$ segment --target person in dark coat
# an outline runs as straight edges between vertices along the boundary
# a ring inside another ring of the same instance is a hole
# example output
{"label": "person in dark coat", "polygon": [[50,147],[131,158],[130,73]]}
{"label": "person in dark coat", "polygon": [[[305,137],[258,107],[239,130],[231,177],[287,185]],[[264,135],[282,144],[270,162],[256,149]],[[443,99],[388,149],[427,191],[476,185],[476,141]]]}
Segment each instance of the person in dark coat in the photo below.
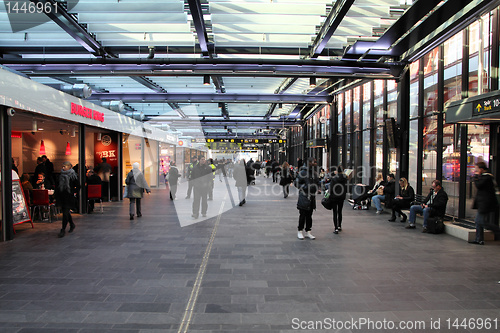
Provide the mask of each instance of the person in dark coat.
{"label": "person in dark coat", "polygon": [[211,184],[213,181],[213,171],[211,166],[206,161],[205,157],[201,156],[199,159],[199,163],[194,167],[192,172],[193,192],[192,216],[195,220],[199,217],[200,209],[200,201],[201,203],[201,213],[204,218],[207,212],[208,206],[208,195]]}
{"label": "person in dark coat", "polygon": [[176,165],[175,161],[171,161],[170,164],[170,168],[168,174],[168,183],[170,191],[169,190],[171,200],[175,200],[178,186],[179,178],[179,172],[176,166]]}
{"label": "person in dark coat", "polygon": [[[312,228],[312,215],[315,208],[316,210],[316,194],[319,189],[319,178],[316,170],[317,168],[316,159],[310,156],[307,161],[307,166],[303,166],[299,171],[296,179],[297,187],[299,191],[299,195],[297,205],[297,209],[299,210],[298,239],[302,240],[306,237],[312,240],[316,238],[309,232]],[[305,235],[303,232],[305,229]]]}
{"label": "person in dark coat", "polygon": [[283,188],[283,192],[284,198],[288,198],[290,185],[292,183],[293,179],[293,173],[288,162],[284,162],[282,166],[282,170],[280,180],[280,184]]}
{"label": "person in dark coat", "polygon": [[12,158],[12,163],[11,161],[12,165],[12,170],[16,172],[17,175],[19,175],[19,171],[16,165],[15,164],[14,158]]}
{"label": "person in dark coat", "polygon": [[496,185],[492,174],[488,172],[485,162],[478,162],[475,167],[474,176],[473,180],[477,190],[477,193],[473,205],[473,209],[477,209],[477,212],[475,220],[476,232],[475,240],[468,243],[484,245],[484,226],[488,224],[491,214],[498,209],[498,204],[496,196]]}
{"label": "person in dark coat", "polygon": [[198,164],[198,160],[196,156],[193,156],[191,162],[187,168],[186,172],[186,176],[188,180],[188,187],[187,194],[185,198],[188,199],[191,197],[191,193],[193,189],[193,183],[194,185],[193,178],[193,171],[194,167]]}
{"label": "person in dark coat", "polygon": [[40,158],[42,158],[42,162],[44,166],[46,178],[47,178],[52,182],[54,182],[54,166],[52,162],[50,161],[46,155],[44,155]]}
{"label": "person in dark coat", "polygon": [[440,180],[433,180],[431,189],[424,202],[426,203],[419,205],[411,205],[410,210],[409,225],[404,228],[409,229],[415,229],[416,213],[423,214],[424,219],[423,226],[423,233],[427,232],[427,223],[429,217],[442,217],[445,215],[448,198],[447,194],[442,187]]}
{"label": "person in dark coat", "polygon": [[329,185],[330,199],[333,204],[332,208],[333,214],[334,234],[338,234],[338,232],[342,230],[342,211],[347,192],[347,179],[343,171],[342,166],[338,166],[335,172],[335,176],[331,178]]}
{"label": "person in dark coat", "polygon": [[[96,174],[94,169],[90,167],[87,171],[86,176],[86,185],[102,185],[102,181],[100,177]],[[95,204],[94,200],[89,200],[88,203],[89,203],[88,208],[89,206],[88,213],[92,213],[94,209],[95,205]]]}
{"label": "person in dark coat", "polygon": [[34,181],[33,185],[35,189],[36,187],[36,182],[38,178],[38,175],[42,173],[44,174],[44,179],[45,177],[45,165],[43,162],[42,157],[38,157],[37,160],[37,165],[35,168],[33,181]]}
{"label": "person in dark coat", "polygon": [[271,163],[271,167],[273,182],[278,182],[277,177],[278,179],[277,175],[279,172],[280,171],[279,162],[273,159]]}
{"label": "person in dark coat", "polygon": [[246,164],[244,159],[242,159],[242,160],[235,164],[234,167],[233,173],[233,177],[235,180],[235,186],[237,187],[238,193],[239,202],[239,206],[243,206],[246,202],[246,194],[248,183],[247,173],[246,168]]}
{"label": "person in dark coat", "polygon": [[76,194],[80,188],[80,186],[76,172],[72,168],[72,164],[69,162],[63,162],[62,168],[55,191],[56,205],[60,207],[62,211],[62,228],[57,236],[61,238],[65,236],[65,230],[69,222],[70,225],[69,233],[73,232],[75,228],[75,225],[72,219],[70,211],[75,205],[75,198]]}
{"label": "person in dark coat", "polygon": [[383,210],[381,204],[382,200],[385,204],[386,208],[391,208],[392,206],[392,202],[394,198],[395,190],[395,178],[394,174],[390,173],[387,177],[387,182],[384,186],[380,186],[378,187],[383,189],[383,194],[381,195],[375,195],[372,199],[372,200],[376,207],[377,211],[376,213],[379,214],[383,212]]}
{"label": "person in dark coat", "polygon": [[140,163],[136,162],[132,164],[133,168],[128,174],[125,183],[127,186],[127,194],[125,197],[130,199],[130,204],[129,208],[130,220],[134,220],[134,206],[136,205],[137,218],[142,216],[141,209],[141,200],[145,191],[149,194],[151,191],[149,186],[143,174],[139,169]]}
{"label": "person in dark coat", "polygon": [[407,215],[400,210],[410,208],[411,203],[414,199],[415,195],[414,190],[408,183],[407,179],[403,177],[399,181],[399,195],[394,198],[392,205],[392,215],[390,220],[388,221],[392,222],[396,221],[396,213],[398,213],[402,218],[401,222],[404,223],[407,219]]}

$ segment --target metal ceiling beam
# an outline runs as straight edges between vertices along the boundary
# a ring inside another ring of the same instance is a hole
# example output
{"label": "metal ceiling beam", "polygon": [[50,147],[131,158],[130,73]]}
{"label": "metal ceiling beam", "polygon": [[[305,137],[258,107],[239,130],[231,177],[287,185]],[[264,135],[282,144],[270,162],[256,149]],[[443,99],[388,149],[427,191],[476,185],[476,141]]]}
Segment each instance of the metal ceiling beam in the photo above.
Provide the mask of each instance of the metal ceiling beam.
{"label": "metal ceiling beam", "polygon": [[167,93],[167,91],[162,87],[151,80],[148,79],[148,78],[141,76],[130,76],[130,78],[144,86],[148,88],[157,93]]}
{"label": "metal ceiling beam", "polygon": [[208,39],[206,28],[200,1],[198,0],[188,0],[189,7],[193,21],[196,31],[198,40],[203,56],[208,57],[212,57],[211,52],[209,52]]}
{"label": "metal ceiling beam", "polygon": [[[249,128],[264,128],[268,126],[271,128],[280,128],[299,125],[301,122],[295,119],[278,119],[276,120],[246,121],[229,120],[221,122],[220,120],[204,120],[196,121],[197,126],[201,125],[201,126],[205,127],[216,128],[221,128],[221,130],[225,126],[233,128],[242,128],[243,126],[248,129]],[[183,128],[192,128],[194,123],[193,121],[185,120],[173,120],[168,122],[168,124],[177,128],[180,130]],[[151,119],[150,122],[156,122],[155,117],[150,115]]]}
{"label": "metal ceiling beam", "polygon": [[296,104],[300,103],[321,104],[326,104],[331,103],[333,97],[325,95],[295,95],[287,94],[283,95],[267,94],[219,94],[215,93],[211,94],[171,93],[94,93],[91,98],[105,101],[110,100],[120,100],[126,103],[134,103],[146,101],[149,103],[165,103],[169,102],[186,103],[281,103]]}
{"label": "metal ceiling beam", "polygon": [[[303,57],[309,55],[309,50],[305,48],[282,47],[284,48],[260,46],[262,47],[224,47],[218,46],[216,50],[218,55],[225,54],[236,54],[243,55],[247,54],[272,55],[290,55],[299,57]],[[15,55],[20,54],[82,54],[82,48],[71,46],[65,47],[48,45],[43,47],[35,46],[24,46],[20,45],[15,47],[7,46],[0,48],[0,54],[11,54]],[[196,46],[194,51],[192,46],[175,46],[161,47],[157,46],[155,49],[155,58],[166,58],[178,54],[193,54],[193,52],[201,52]],[[133,54],[131,55],[143,54],[146,58],[150,49],[146,46],[107,46],[106,49],[110,54],[118,55]],[[344,49],[328,49],[324,51],[331,57],[344,55]]]}
{"label": "metal ceiling beam", "polygon": [[99,57],[114,56],[106,51],[103,47],[87,30],[82,27],[72,15],[68,13],[66,9],[60,3],[53,0],[29,0],[36,4],[40,3],[43,4],[50,3],[52,7],[57,6],[57,11],[54,10],[45,12],[46,15],[66,32],[73,38],[83,47],[89,52]]}
{"label": "metal ceiling beam", "polygon": [[83,81],[68,77],[51,76],[52,79],[55,79],[65,83],[73,85],[78,84],[85,84],[89,86],[94,92],[105,93],[109,93],[109,91],[105,89],[101,88],[98,88],[94,85],[92,85]]}
{"label": "metal ceiling beam", "polygon": [[311,47],[309,55],[311,58],[315,58],[319,56],[322,52],[328,43],[333,34],[340,24],[354,2],[354,0],[342,0],[336,2],[334,6],[328,15],[316,38]]}

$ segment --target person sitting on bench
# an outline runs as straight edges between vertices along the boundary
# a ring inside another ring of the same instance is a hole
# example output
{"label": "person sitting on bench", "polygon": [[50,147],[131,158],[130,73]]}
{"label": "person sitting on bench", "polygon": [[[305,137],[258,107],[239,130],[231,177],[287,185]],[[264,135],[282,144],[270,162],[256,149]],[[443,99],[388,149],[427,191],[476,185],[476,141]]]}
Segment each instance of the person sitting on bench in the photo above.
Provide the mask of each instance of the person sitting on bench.
{"label": "person sitting on bench", "polygon": [[402,177],[399,181],[399,195],[395,197],[393,201],[392,208],[392,215],[390,220],[388,221],[392,222],[396,221],[396,212],[402,217],[401,222],[404,223],[407,219],[407,215],[402,212],[401,209],[406,209],[410,208],[411,204],[415,197],[414,190],[408,183],[406,178]]}
{"label": "person sitting on bench", "polygon": [[415,229],[415,222],[417,213],[422,214],[424,219],[423,224],[423,231],[421,232],[427,233],[427,222],[430,217],[443,217],[446,212],[446,207],[448,199],[448,195],[447,194],[442,187],[440,180],[434,180],[432,183],[432,187],[423,204],[419,205],[411,205],[410,210],[409,225],[404,228],[409,229]]}
{"label": "person sitting on bench", "polygon": [[381,205],[381,201],[385,202],[386,209],[392,207],[392,202],[394,197],[395,191],[395,178],[394,174],[390,173],[387,177],[387,183],[379,187],[377,191],[383,190],[383,194],[375,195],[372,200],[376,207],[377,211],[376,213],[379,214],[383,212],[382,206]]}

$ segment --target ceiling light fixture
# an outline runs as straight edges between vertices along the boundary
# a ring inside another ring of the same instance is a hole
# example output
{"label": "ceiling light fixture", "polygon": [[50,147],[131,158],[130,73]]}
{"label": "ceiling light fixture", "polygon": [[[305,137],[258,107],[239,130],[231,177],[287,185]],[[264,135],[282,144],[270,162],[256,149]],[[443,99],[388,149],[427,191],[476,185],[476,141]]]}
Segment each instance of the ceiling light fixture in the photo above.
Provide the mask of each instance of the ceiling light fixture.
{"label": "ceiling light fixture", "polygon": [[210,76],[208,75],[204,75],[203,80],[203,84],[206,85],[210,85]]}
{"label": "ceiling light fixture", "polygon": [[311,77],[310,80],[310,85],[311,89],[312,87],[316,87],[316,79],[315,77]]}

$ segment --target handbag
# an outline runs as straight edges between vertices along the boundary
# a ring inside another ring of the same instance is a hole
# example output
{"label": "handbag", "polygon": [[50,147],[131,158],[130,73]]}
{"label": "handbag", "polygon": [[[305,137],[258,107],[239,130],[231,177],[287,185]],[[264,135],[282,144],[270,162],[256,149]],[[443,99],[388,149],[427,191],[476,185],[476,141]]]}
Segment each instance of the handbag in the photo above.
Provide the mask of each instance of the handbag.
{"label": "handbag", "polygon": [[384,188],[379,187],[376,191],[377,195],[383,195],[384,194],[383,189]]}
{"label": "handbag", "polygon": [[326,192],[325,190],[325,194],[322,200],[321,199],[321,203],[325,209],[330,210],[333,208],[333,199],[328,189]]}

